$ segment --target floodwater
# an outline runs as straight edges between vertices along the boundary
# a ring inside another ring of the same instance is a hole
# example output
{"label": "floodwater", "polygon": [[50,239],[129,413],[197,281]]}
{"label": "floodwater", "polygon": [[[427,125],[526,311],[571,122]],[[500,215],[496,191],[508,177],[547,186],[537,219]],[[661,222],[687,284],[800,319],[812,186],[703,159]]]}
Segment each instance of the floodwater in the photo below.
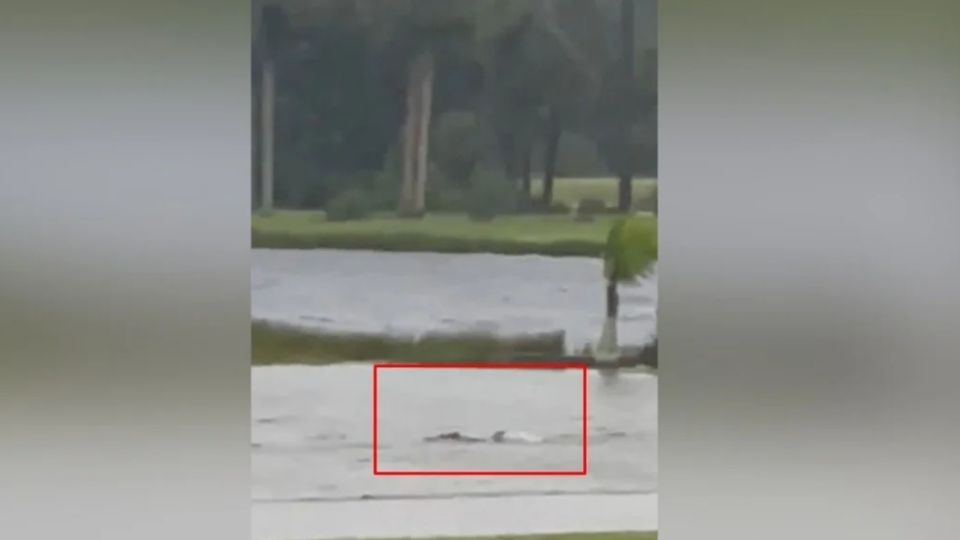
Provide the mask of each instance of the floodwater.
{"label": "floodwater", "polygon": [[251,525],[253,540],[314,540],[322,538],[396,538],[504,535],[618,531],[650,531],[658,529],[658,496],[654,494],[638,494],[610,495],[593,495],[517,496],[471,499],[440,498],[428,500],[385,500],[325,503],[300,502],[275,504],[254,503]]}
{"label": "floodwater", "polygon": [[[613,379],[591,370],[586,379],[588,468],[586,476],[374,476],[373,471],[373,368],[369,363],[324,366],[271,366],[252,369],[252,463],[253,535],[257,539],[290,540],[352,536],[369,537],[656,529],[657,449],[657,379],[654,375],[622,372]],[[599,262],[591,259],[323,251],[255,250],[252,277],[253,317],[330,330],[409,334],[439,331],[484,330],[504,335],[564,330],[571,348],[595,341],[603,320],[603,284]],[[583,383],[581,371],[429,369],[380,368],[378,379],[378,460],[381,471],[506,470],[574,471],[581,467],[583,455]],[[624,343],[645,343],[655,330],[656,284],[650,279],[625,293],[619,336]],[[486,438],[496,430],[521,431],[544,439],[540,442],[494,443],[425,442],[423,437],[456,430]]]}
{"label": "floodwater", "polygon": [[[610,382],[594,371],[588,372],[588,475],[581,477],[375,477],[372,473],[372,367],[364,363],[323,367],[295,366],[253,368],[253,500],[337,500],[379,497],[452,496],[510,494],[652,492],[656,489],[657,377],[645,374],[622,374]],[[581,371],[381,369],[379,380],[379,467],[384,470],[536,470],[577,471],[582,461],[582,375]],[[500,429],[526,432],[544,438],[543,443],[488,443],[424,442],[423,437],[454,430],[486,436]]]}
{"label": "floodwater", "polygon": [[[657,384],[655,375],[623,373],[611,380],[592,370],[587,377],[588,414],[587,419],[588,467],[586,476],[374,476],[372,468],[372,365],[366,364],[325,366],[278,366],[253,368],[252,482],[254,538],[268,540],[346,537],[389,537],[462,534],[479,535],[604,530],[647,530],[656,528],[657,444]],[[380,368],[378,383],[378,453],[380,470],[400,471],[423,470],[578,470],[582,462],[582,373],[578,371],[431,369]],[[500,429],[522,431],[542,437],[544,442],[512,443],[425,442],[422,437],[453,430],[486,435]]]}
{"label": "floodwater", "polygon": [[[394,253],[361,251],[313,250],[254,250],[252,260],[252,317],[330,331],[355,332],[417,336],[430,332],[488,332],[505,336],[564,330],[568,349],[574,351],[598,340],[605,310],[605,288],[600,259],[571,257],[513,256],[478,254]],[[621,287],[620,340],[623,345],[643,345],[655,335],[656,277]]]}

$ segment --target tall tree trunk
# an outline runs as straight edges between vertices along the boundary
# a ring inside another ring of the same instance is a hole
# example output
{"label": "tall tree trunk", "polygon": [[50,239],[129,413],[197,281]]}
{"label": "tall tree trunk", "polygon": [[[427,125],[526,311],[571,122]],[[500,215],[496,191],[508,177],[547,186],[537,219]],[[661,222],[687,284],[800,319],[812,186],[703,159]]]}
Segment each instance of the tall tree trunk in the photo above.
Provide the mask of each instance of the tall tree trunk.
{"label": "tall tree trunk", "polygon": [[432,93],[434,62],[432,54],[427,50],[417,55],[408,68],[408,76],[406,94],[406,113],[402,139],[402,184],[398,212],[401,217],[420,217],[424,209],[428,163],[430,112],[432,104]]}
{"label": "tall tree trunk", "polygon": [[401,139],[401,158],[402,180],[398,210],[399,217],[408,217],[415,214],[416,166],[416,147],[419,99],[416,90],[417,86],[416,71],[412,63],[407,75],[406,104],[405,119]]}
{"label": "tall tree trunk", "polygon": [[251,195],[252,211],[256,211],[259,207],[260,203],[261,179],[261,146],[260,142],[262,125],[260,112],[262,96],[260,77],[262,70],[262,62],[254,55],[254,64],[252,76],[251,136],[252,159],[251,164]]}
{"label": "tall tree trunk", "polygon": [[429,169],[429,149],[433,86],[435,69],[434,55],[429,51],[422,53],[419,59],[421,63],[420,69],[421,73],[418,90],[419,102],[417,128],[418,126],[416,161],[416,168],[415,211],[417,215],[423,215],[425,211],[425,200]]}
{"label": "tall tree trunk", "polygon": [[525,206],[532,198],[532,165],[533,143],[532,136],[526,137],[522,147],[521,161],[520,190],[521,200]]}
{"label": "tall tree trunk", "polygon": [[549,114],[548,121],[545,156],[543,186],[541,197],[541,201],[544,207],[549,207],[553,201],[554,179],[555,175],[559,144],[562,132],[558,115],[555,110],[551,109]]}
{"label": "tall tree trunk", "polygon": [[516,152],[515,135],[502,127],[498,127],[497,139],[505,175],[508,182],[512,183],[517,179],[516,166]]}
{"label": "tall tree trunk", "polygon": [[631,127],[635,108],[632,97],[633,93],[635,64],[634,56],[635,36],[634,11],[635,7],[634,0],[621,0],[621,97],[622,102],[620,136],[620,164],[618,198],[618,209],[625,212],[630,210],[632,203],[633,158],[631,154],[633,150],[631,142]]}
{"label": "tall tree trunk", "polygon": [[260,212],[267,215],[273,211],[274,187],[274,139],[275,67],[272,59],[266,58],[263,62],[262,77],[261,81],[262,87],[260,99],[261,108],[260,115],[261,128],[260,132],[261,138],[260,154],[259,158],[261,166],[260,175],[261,194],[260,199]]}
{"label": "tall tree trunk", "polygon": [[[624,163],[619,177],[618,188],[618,210],[622,212],[628,212],[631,208],[633,196],[632,191],[633,175],[630,166]],[[630,150],[629,145],[624,144],[623,153],[621,159],[626,162],[630,160],[630,156],[628,154]],[[624,137],[630,136],[627,133]]]}

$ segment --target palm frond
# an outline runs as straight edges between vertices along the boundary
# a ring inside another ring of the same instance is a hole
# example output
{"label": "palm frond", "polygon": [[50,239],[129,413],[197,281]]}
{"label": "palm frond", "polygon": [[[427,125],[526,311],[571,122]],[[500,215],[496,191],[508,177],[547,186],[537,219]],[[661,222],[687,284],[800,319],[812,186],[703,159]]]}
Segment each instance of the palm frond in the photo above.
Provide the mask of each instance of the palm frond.
{"label": "palm frond", "polygon": [[606,279],[619,282],[633,280],[643,276],[651,270],[658,257],[657,228],[657,220],[644,216],[628,216],[616,221],[609,232],[604,251],[604,272]]}

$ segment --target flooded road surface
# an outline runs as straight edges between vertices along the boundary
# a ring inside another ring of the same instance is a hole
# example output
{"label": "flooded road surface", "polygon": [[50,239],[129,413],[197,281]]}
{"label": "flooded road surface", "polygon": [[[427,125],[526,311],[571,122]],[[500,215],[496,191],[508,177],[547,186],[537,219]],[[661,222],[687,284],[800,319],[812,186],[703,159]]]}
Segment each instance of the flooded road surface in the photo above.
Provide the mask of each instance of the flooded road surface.
{"label": "flooded road surface", "polygon": [[[252,258],[252,317],[332,331],[420,335],[426,332],[479,331],[507,335],[565,330],[568,349],[577,350],[597,340],[602,326],[605,298],[600,259],[473,254],[398,253],[327,250],[254,250]],[[620,342],[637,345],[647,343],[655,333],[656,277],[621,289]]]}
{"label": "flooded road surface", "polygon": [[656,494],[596,495],[524,496],[467,500],[435,499],[427,501],[396,500],[330,503],[256,503],[252,506],[252,540],[315,540],[323,538],[397,538],[567,533],[571,532],[652,531],[658,528],[658,497]]}
{"label": "flooded road surface", "polygon": [[[372,475],[372,367],[364,363],[323,367],[283,366],[253,368],[252,493],[254,501],[332,501],[374,498],[458,497],[551,494],[649,493],[656,490],[657,466],[657,384],[654,375],[622,374],[610,382],[592,370],[588,375],[588,412],[589,472],[588,476],[520,477],[385,477]],[[582,454],[581,373],[576,370],[546,372],[539,370],[418,370],[381,374],[379,397],[379,457],[381,470],[577,470]],[[424,436],[455,430],[486,436],[500,429],[528,432],[544,438],[544,442],[520,444],[424,442]]]}

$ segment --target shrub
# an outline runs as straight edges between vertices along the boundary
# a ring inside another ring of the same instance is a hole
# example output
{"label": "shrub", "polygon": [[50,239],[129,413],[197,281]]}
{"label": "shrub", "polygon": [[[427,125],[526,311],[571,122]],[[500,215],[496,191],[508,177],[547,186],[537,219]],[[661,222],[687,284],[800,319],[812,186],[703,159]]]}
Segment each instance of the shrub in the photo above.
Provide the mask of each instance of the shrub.
{"label": "shrub", "polygon": [[637,211],[650,212],[656,214],[658,210],[658,193],[656,185],[650,190],[650,192],[639,198],[634,202],[633,209]]}
{"label": "shrub", "polygon": [[364,219],[369,215],[371,208],[369,197],[365,192],[357,189],[353,189],[342,192],[331,200],[326,207],[326,219],[329,221],[343,221]]}
{"label": "shrub", "polygon": [[399,199],[400,179],[391,171],[383,171],[376,176],[372,184],[368,200],[372,209],[378,211],[386,211],[395,210]]}
{"label": "shrub", "polygon": [[592,220],[595,216],[606,212],[607,208],[606,204],[603,200],[592,198],[584,198],[579,201],[576,211],[576,218],[581,221],[587,221]]}
{"label": "shrub", "polygon": [[298,209],[317,209],[322,208],[329,191],[329,185],[326,178],[314,178],[309,181],[304,180],[294,184],[277,184],[275,188],[275,203],[285,208]]}
{"label": "shrub", "polygon": [[538,199],[532,199],[520,205],[522,211],[526,213],[537,215],[566,215],[571,213],[571,207],[563,202],[555,201],[548,205],[544,205],[542,201]]}
{"label": "shrub", "polygon": [[384,158],[381,170],[372,176],[370,186],[369,201],[372,209],[378,211],[395,211],[398,204],[401,185],[401,168],[399,150],[395,145],[390,147]]}
{"label": "shrub", "polygon": [[494,173],[484,172],[473,174],[471,181],[471,187],[466,204],[469,217],[474,220],[481,221],[491,220],[498,215],[515,212],[517,207],[517,192],[515,187],[501,176]]}
{"label": "shrub", "polygon": [[554,202],[549,205],[546,210],[546,214],[559,215],[566,215],[570,214],[572,210],[570,206],[565,203],[557,201],[559,202]]}
{"label": "shrub", "polygon": [[467,199],[467,193],[462,189],[445,186],[428,186],[428,190],[426,194],[426,206],[429,211],[448,212],[461,212],[466,209]]}

